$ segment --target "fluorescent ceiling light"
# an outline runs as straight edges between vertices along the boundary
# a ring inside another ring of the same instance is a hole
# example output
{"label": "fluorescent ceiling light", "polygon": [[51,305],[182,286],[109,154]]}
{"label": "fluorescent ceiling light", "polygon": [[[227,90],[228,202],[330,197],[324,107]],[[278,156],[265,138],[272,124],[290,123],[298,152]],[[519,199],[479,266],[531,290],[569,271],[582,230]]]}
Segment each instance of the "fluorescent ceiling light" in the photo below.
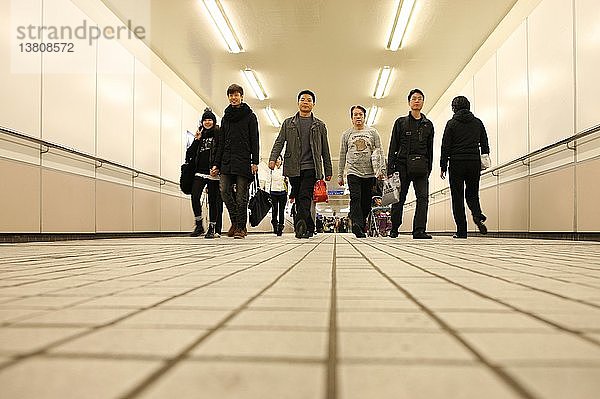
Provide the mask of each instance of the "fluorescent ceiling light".
{"label": "fluorescent ceiling light", "polygon": [[282,125],[274,110],[272,109],[270,105],[265,108],[265,110],[269,120],[274,127],[278,128]]}
{"label": "fluorescent ceiling light", "polygon": [[203,0],[203,3],[210,15],[213,22],[221,34],[222,37],[226,43],[231,53],[239,53],[243,51],[241,44],[235,33],[232,26],[223,9],[223,8],[218,0]]}
{"label": "fluorescent ceiling light", "polygon": [[376,85],[373,96],[374,98],[379,99],[383,98],[385,96],[385,92],[387,88],[391,74],[392,69],[388,66],[383,66],[379,71]]}
{"label": "fluorescent ceiling light", "polygon": [[401,0],[398,7],[395,18],[393,26],[388,41],[387,48],[392,51],[397,51],[401,44],[409,22],[416,0]]}
{"label": "fluorescent ceiling light", "polygon": [[379,107],[378,107],[375,105],[374,105],[369,109],[366,123],[368,127],[374,125],[375,121],[379,111]]}
{"label": "fluorescent ceiling light", "polygon": [[253,70],[246,68],[242,72],[246,80],[251,87],[252,91],[259,100],[265,100],[268,96]]}

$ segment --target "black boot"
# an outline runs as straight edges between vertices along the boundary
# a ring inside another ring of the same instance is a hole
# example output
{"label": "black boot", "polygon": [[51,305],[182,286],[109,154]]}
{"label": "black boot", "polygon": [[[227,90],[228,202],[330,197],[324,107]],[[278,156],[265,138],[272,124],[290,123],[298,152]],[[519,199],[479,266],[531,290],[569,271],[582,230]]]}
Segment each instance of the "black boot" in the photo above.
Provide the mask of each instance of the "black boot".
{"label": "black boot", "polygon": [[202,221],[197,219],[196,224],[194,231],[189,235],[192,237],[197,237],[205,233],[204,229],[202,225]]}
{"label": "black boot", "polygon": [[284,227],[284,225],[283,224],[279,224],[277,227],[277,231],[276,232],[277,236],[282,236],[283,231]]}
{"label": "black boot", "polygon": [[274,222],[272,222],[273,229],[273,233],[276,234],[278,234],[278,224]]}
{"label": "black boot", "polygon": [[209,226],[208,230],[204,238],[208,239],[219,238],[220,238],[220,235],[217,231],[216,233],[215,223],[210,223]]}

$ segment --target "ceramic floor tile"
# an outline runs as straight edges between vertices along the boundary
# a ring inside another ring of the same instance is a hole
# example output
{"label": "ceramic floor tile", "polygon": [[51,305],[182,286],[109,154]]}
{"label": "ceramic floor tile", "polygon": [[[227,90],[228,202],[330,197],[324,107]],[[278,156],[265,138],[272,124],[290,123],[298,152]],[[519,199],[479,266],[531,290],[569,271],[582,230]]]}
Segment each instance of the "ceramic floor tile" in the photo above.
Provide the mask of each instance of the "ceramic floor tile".
{"label": "ceramic floor tile", "polygon": [[346,332],[342,331],[338,333],[339,341],[339,358],[344,359],[391,359],[432,360],[472,360],[474,356],[456,340],[447,334],[434,332],[411,333],[401,332],[387,332],[383,333],[369,332]]}
{"label": "ceramic floor tile", "polygon": [[120,355],[143,355],[163,357],[174,356],[199,337],[206,332],[202,330],[187,330],[165,329],[158,330],[146,329],[136,329],[110,328],[95,332],[57,347],[50,353],[67,354],[81,354]]}
{"label": "ceramic floor tile", "polygon": [[521,360],[544,360],[548,361],[561,360],[600,360],[600,347],[585,341],[575,336],[564,333],[474,333],[466,332],[462,334],[468,342],[487,357],[496,362],[508,363]]}
{"label": "ceramic floor tile", "polygon": [[451,328],[459,331],[464,330],[482,329],[499,331],[506,330],[530,330],[532,329],[545,330],[553,329],[553,327],[534,318],[529,316],[513,312],[509,313],[499,312],[492,313],[478,312],[436,312],[436,315],[448,324]]}
{"label": "ceramic floor tile", "polygon": [[99,325],[111,322],[132,312],[132,309],[92,309],[73,308],[67,309],[50,311],[38,316],[30,317],[16,324],[66,324],[87,325],[91,326],[95,325]]}
{"label": "ceramic floor tile", "polygon": [[548,399],[597,399],[600,393],[600,358],[599,363],[592,367],[579,366],[575,365],[570,367],[566,364],[562,366],[559,365],[551,367],[507,367],[509,373],[517,378],[532,392],[541,398]]}
{"label": "ceramic floor tile", "polygon": [[361,312],[341,311],[337,313],[338,323],[338,330],[343,331],[347,329],[369,329],[373,330],[390,328],[395,329],[417,329],[440,330],[438,324],[426,314],[417,312],[395,312],[391,311],[383,312]]}
{"label": "ceramic floor tile", "polygon": [[342,364],[340,368],[340,397],[346,399],[363,399],[367,398],[388,399],[469,399],[477,398],[494,399],[516,399],[521,398],[488,370],[475,366],[400,365],[346,365]]}
{"label": "ceramic floor tile", "polygon": [[158,309],[150,309],[129,318],[119,324],[126,326],[147,326],[162,327],[160,326],[175,327],[180,326],[212,327],[224,319],[230,312],[226,310],[213,310],[199,309],[195,310],[191,309],[187,310],[160,308]]}
{"label": "ceramic floor tile", "polygon": [[294,399],[320,398],[325,397],[325,371],[322,365],[302,364],[255,363],[203,362],[189,361],[178,365],[140,397],[144,399],[162,399],[166,398],[191,399]]}
{"label": "ceramic floor tile", "polygon": [[329,326],[329,313],[326,311],[308,311],[298,310],[288,311],[270,310],[266,311],[256,310],[245,310],[227,323],[230,326],[241,327],[265,327],[272,328],[283,327],[314,328],[327,329]]}
{"label": "ceramic floor tile", "polygon": [[0,392],[3,399],[56,399],[75,398],[80,399],[115,398],[125,393],[132,388],[146,376],[159,366],[159,362],[96,360],[79,359],[75,360],[59,359],[32,359],[27,360],[0,372]]}
{"label": "ceramic floor tile", "polygon": [[258,358],[267,357],[325,358],[327,352],[328,335],[326,332],[312,331],[279,331],[273,330],[269,331],[257,330],[248,331],[230,330],[222,330],[213,334],[203,342],[192,352],[192,356],[241,356]]}
{"label": "ceramic floor tile", "polygon": [[61,340],[68,337],[73,336],[85,330],[76,328],[45,328],[39,327],[33,328],[11,327],[0,328],[0,352],[7,354],[16,354],[38,350],[50,344]]}
{"label": "ceramic floor tile", "polygon": [[154,296],[134,296],[112,295],[110,296],[93,299],[77,305],[78,308],[99,308],[103,307],[112,308],[127,308],[138,309],[148,307],[156,304],[167,298],[162,298]]}

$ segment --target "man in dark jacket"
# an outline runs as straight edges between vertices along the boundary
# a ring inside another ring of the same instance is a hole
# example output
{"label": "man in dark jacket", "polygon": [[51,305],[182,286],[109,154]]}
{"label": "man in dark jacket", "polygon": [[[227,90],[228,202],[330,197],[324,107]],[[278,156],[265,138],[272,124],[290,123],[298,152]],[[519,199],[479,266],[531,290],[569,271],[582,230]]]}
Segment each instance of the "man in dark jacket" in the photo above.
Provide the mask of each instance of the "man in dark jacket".
{"label": "man in dark jacket", "polygon": [[398,172],[401,180],[400,195],[400,201],[392,205],[391,219],[392,225],[389,236],[393,238],[398,237],[398,230],[402,222],[403,205],[404,205],[410,184],[412,182],[416,197],[416,210],[414,215],[412,235],[414,239],[429,239],[433,237],[426,233],[427,216],[428,208],[429,175],[432,169],[434,126],[421,112],[424,102],[424,93],[418,89],[412,89],[408,96],[409,114],[404,117],[399,117],[394,124],[388,154],[388,175]]}
{"label": "man in dark jacket", "polygon": [[490,153],[487,134],[483,123],[470,112],[470,103],[465,96],[456,96],[452,102],[453,117],[447,122],[442,141],[440,163],[441,170],[440,177],[444,179],[449,165],[449,175],[453,214],[457,229],[454,238],[467,238],[467,224],[464,205],[465,199],[472,214],[473,220],[482,234],[487,234],[487,228],[484,223],[487,217],[482,213],[478,194],[480,178],[481,162],[481,155]]}
{"label": "man in dark jacket", "polygon": [[269,168],[274,169],[276,160],[281,153],[285,143],[287,142],[283,166],[283,174],[288,177],[292,187],[292,194],[294,198],[296,210],[295,222],[295,234],[297,238],[308,238],[315,233],[315,223],[311,215],[311,207],[314,183],[319,179],[323,179],[323,168],[325,172],[325,180],[331,180],[332,172],[332,166],[327,135],[327,129],[324,123],[313,115],[312,110],[316,101],[315,94],[309,90],[303,90],[298,95],[298,105],[299,111],[293,116],[288,118],[283,122],[278,136],[273,146],[269,159]]}
{"label": "man in dark jacket", "polygon": [[223,205],[220,192],[219,183],[219,177],[216,173],[212,175],[210,170],[216,155],[216,143],[219,132],[219,128],[216,124],[216,116],[208,107],[203,114],[201,120],[199,127],[195,134],[195,139],[186,152],[186,162],[193,165],[195,177],[193,182],[191,199],[195,220],[196,227],[191,236],[195,237],[204,233],[204,229],[202,225],[202,216],[201,195],[207,185],[208,188],[209,218],[209,228],[204,238],[219,238],[222,226],[222,215]]}
{"label": "man in dark jacket", "polygon": [[221,134],[217,144],[217,151],[212,171],[221,173],[220,182],[221,195],[227,207],[232,225],[227,234],[230,237],[241,239],[247,235],[246,226],[250,179],[257,173],[259,160],[259,134],[257,117],[246,103],[243,103],[243,88],[235,83],[227,88],[227,94],[230,104],[225,110],[221,125]]}

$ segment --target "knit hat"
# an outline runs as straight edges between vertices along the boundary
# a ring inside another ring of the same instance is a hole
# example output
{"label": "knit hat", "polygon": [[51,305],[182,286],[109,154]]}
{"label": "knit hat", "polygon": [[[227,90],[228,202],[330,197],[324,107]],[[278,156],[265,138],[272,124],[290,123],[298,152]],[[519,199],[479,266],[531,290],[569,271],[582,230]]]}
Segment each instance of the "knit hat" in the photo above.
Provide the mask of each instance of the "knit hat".
{"label": "knit hat", "polygon": [[207,119],[211,119],[215,125],[217,122],[216,117],[215,115],[210,108],[206,108],[204,111],[204,112],[200,121],[201,122]]}

